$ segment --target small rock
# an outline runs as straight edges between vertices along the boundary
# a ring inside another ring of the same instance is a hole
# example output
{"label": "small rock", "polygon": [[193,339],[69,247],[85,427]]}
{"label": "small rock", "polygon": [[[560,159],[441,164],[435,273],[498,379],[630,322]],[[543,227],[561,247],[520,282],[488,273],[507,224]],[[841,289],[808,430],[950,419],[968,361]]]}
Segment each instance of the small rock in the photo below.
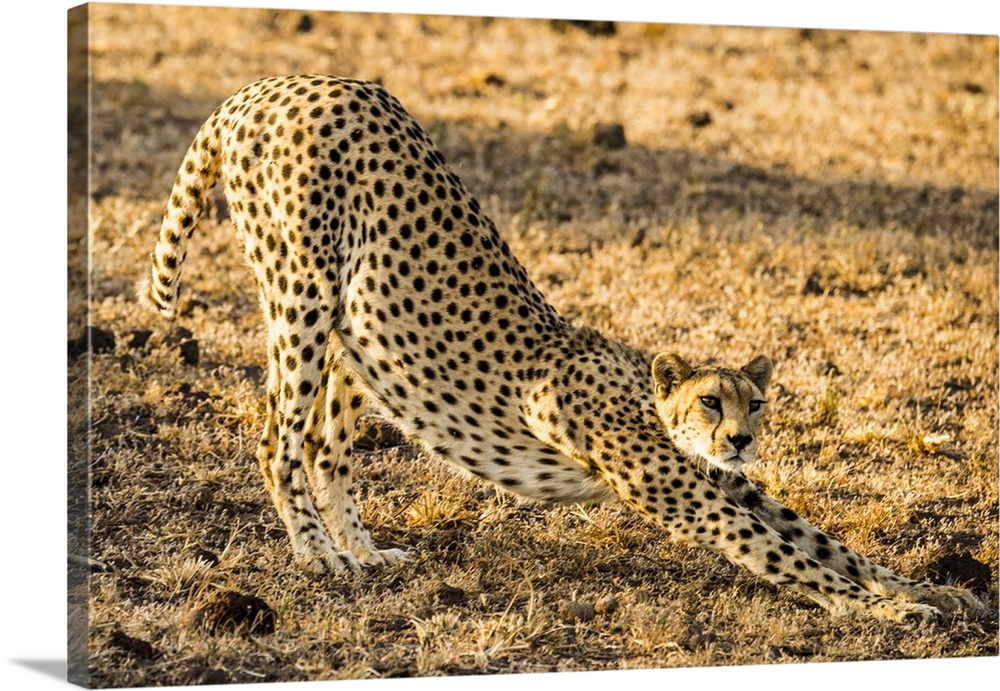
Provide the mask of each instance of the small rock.
{"label": "small rock", "polygon": [[196,510],[206,510],[212,506],[214,499],[214,494],[210,486],[206,485],[202,485],[196,492],[193,501],[193,505]]}
{"label": "small rock", "polygon": [[192,670],[190,674],[194,684],[199,685],[216,685],[229,684],[230,682],[227,674],[222,670],[214,668],[203,668],[199,667]]}
{"label": "small rock", "polygon": [[129,636],[119,629],[114,631],[110,636],[109,641],[112,645],[141,659],[152,659],[155,653],[151,644],[143,640]]}
{"label": "small rock", "polygon": [[808,277],[805,284],[802,289],[802,295],[824,295],[824,290],[821,285],[820,280],[820,276],[817,272],[813,272]]}
{"label": "small rock", "polygon": [[594,164],[592,171],[594,177],[601,177],[610,174],[616,174],[621,172],[621,166],[618,162],[611,160],[601,159]]}
{"label": "small rock", "polygon": [[633,248],[638,247],[642,244],[646,237],[646,231],[645,227],[640,227],[636,233],[631,242],[631,247]]}
{"label": "small rock", "polygon": [[593,143],[596,145],[606,149],[615,150],[624,148],[627,144],[623,125],[619,123],[599,123],[594,126]]}
{"label": "small rock", "polygon": [[558,32],[563,33],[569,28],[575,28],[583,31],[591,36],[600,37],[614,36],[617,31],[615,22],[603,20],[575,20],[553,19],[550,22],[550,26]]}
{"label": "small rock", "polygon": [[235,591],[223,591],[218,593],[194,614],[194,625],[204,629],[212,635],[224,632],[245,631],[253,635],[266,635],[274,632],[276,620],[275,612],[266,602],[254,596],[241,594]]}
{"label": "small rock", "polygon": [[314,26],[314,22],[312,18],[309,14],[302,14],[296,29],[296,33],[307,33],[313,30]]}
{"label": "small rock", "polygon": [[986,592],[992,582],[991,570],[989,566],[975,559],[967,552],[960,553],[949,553],[935,559],[918,571],[917,576],[940,585],[955,585],[967,587],[975,591]]}
{"label": "small rock", "polygon": [[198,340],[190,339],[181,343],[179,347],[182,359],[185,364],[193,366],[198,364],[200,356]]}
{"label": "small rock", "polygon": [[596,615],[596,609],[592,604],[575,601],[565,601],[560,605],[559,612],[559,616],[564,623],[571,624],[578,621],[586,623],[592,621]]}
{"label": "small rock", "polygon": [[602,615],[602,616],[611,614],[618,610],[619,604],[614,595],[607,595],[598,600],[594,607],[596,613]]}
{"label": "small rock", "polygon": [[192,556],[196,559],[204,562],[213,567],[219,565],[219,557],[214,553],[201,547],[197,547],[192,550]]}
{"label": "small rock", "polygon": [[697,128],[702,128],[712,124],[713,120],[709,111],[702,111],[700,112],[692,113],[688,115],[687,120],[692,127]]}
{"label": "small rock", "polygon": [[255,365],[237,365],[236,369],[245,380],[255,383],[262,383],[264,379],[264,370],[261,366]]}
{"label": "small rock", "polygon": [[152,334],[152,331],[146,330],[134,330],[130,332],[130,338],[127,346],[131,349],[139,349],[144,348]]}
{"label": "small rock", "polygon": [[485,77],[484,83],[489,86],[498,87],[502,87],[506,84],[506,80],[502,76],[492,73]]}
{"label": "small rock", "polygon": [[466,600],[466,592],[460,588],[451,586],[442,581],[435,594],[435,598],[438,604],[444,606],[448,606],[460,604]]}
{"label": "small rock", "polygon": [[175,328],[167,339],[169,343],[176,344],[193,337],[193,332],[186,328],[179,326]]}
{"label": "small rock", "polygon": [[116,344],[115,338],[113,333],[93,326],[88,326],[83,334],[79,337],[68,341],[68,356],[75,359],[90,350],[94,354],[112,352]]}

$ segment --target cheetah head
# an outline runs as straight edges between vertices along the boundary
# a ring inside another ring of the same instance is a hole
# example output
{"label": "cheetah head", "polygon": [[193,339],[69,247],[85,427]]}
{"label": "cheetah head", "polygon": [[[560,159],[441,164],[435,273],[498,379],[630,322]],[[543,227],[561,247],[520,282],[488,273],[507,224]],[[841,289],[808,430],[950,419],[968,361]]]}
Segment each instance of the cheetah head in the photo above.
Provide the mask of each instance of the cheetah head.
{"label": "cheetah head", "polygon": [[756,436],[765,401],[762,395],[772,374],[772,362],[765,356],[759,354],[738,371],[721,368],[692,368],[676,354],[662,353],[655,358],[652,365],[653,386],[657,413],[674,444],[683,452],[727,471],[738,470],[742,464],[753,460],[757,447]]}

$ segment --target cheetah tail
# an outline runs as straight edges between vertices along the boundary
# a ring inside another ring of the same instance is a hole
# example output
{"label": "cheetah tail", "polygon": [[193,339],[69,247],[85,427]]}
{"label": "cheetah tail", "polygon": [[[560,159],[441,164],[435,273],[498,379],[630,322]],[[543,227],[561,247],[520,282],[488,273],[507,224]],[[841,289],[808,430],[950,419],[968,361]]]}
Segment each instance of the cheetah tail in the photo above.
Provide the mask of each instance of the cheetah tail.
{"label": "cheetah tail", "polygon": [[219,169],[220,148],[212,118],[203,125],[186,153],[174,183],[161,225],[158,241],[152,254],[152,265],[149,275],[138,283],[136,290],[140,302],[170,319],[175,318],[180,286],[180,270],[187,253],[186,246],[205,207],[209,192],[215,183]]}

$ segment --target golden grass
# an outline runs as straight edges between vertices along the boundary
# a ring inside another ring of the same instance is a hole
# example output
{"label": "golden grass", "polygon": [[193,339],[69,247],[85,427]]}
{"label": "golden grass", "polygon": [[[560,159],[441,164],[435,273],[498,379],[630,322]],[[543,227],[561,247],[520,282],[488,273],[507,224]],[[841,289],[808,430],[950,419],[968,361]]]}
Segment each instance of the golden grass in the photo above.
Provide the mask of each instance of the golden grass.
{"label": "golden grass", "polygon": [[[718,665],[997,654],[998,472],[997,39],[990,37],[619,24],[616,36],[600,37],[535,21],[310,13],[313,28],[300,32],[302,12],[97,4],[91,12],[92,137],[89,207],[92,292],[88,304],[94,326],[115,333],[116,347],[91,363],[93,545],[76,547],[108,567],[90,574],[90,683],[108,686]],[[137,306],[130,289],[144,271],[176,167],[199,124],[225,96],[260,75],[317,71],[383,81],[430,131],[550,301],[571,318],[638,347],[734,365],[762,351],[777,362],[761,456],[747,472],[788,505],[892,569],[916,575],[941,558],[965,553],[988,569],[975,585],[994,614],[921,630],[864,620],[838,620],[709,554],[671,545],[659,531],[617,506],[547,507],[521,502],[399,446],[361,455],[357,492],[377,542],[412,548],[413,561],[353,578],[312,579],[296,569],[252,456],[262,423],[263,333],[251,283],[226,222],[213,213],[200,224],[185,271],[186,297],[176,326],[159,322]],[[273,635],[211,634],[190,624],[193,613],[221,588],[262,597],[277,613]],[[628,145],[613,151],[592,143],[595,124],[621,122]],[[177,325],[200,345],[197,364],[183,364]],[[149,660],[125,649],[116,630],[153,645]],[[708,111],[712,124],[695,128],[688,116]],[[83,430],[88,420],[71,409],[70,429]],[[128,345],[139,330],[153,331],[144,346]],[[70,337],[78,336],[85,323],[71,312]],[[71,371],[71,388],[85,381],[79,367]]]}

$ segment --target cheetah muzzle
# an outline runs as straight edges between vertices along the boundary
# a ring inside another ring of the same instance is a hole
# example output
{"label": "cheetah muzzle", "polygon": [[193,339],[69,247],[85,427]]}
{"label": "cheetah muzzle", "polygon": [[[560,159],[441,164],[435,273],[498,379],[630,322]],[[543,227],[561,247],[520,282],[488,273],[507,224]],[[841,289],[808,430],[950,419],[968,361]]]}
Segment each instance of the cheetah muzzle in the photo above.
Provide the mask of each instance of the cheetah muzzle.
{"label": "cheetah muzzle", "polygon": [[542,296],[483,211],[421,128],[389,93],[376,84],[324,76],[261,79],[230,97],[204,122],[184,158],[169,198],[148,277],[139,287],[139,297],[167,317],[174,317],[187,245],[214,183],[222,181],[235,232],[256,282],[267,331],[266,417],[257,453],[264,480],[299,562],[315,572],[358,572],[363,565],[391,564],[406,557],[399,549],[378,549],[361,521],[352,489],[353,424],[369,400],[428,452],[513,492],[546,501],[597,501],[615,496],[680,541],[717,551],[771,583],[786,586],[834,612],[861,612],[892,619],[932,619],[941,612],[982,607],[969,592],[898,577],[817,529],[754,487],[739,468],[755,454],[757,427],[772,364],[758,357],[739,370],[693,369],[677,356],[644,353],[567,322]]}

